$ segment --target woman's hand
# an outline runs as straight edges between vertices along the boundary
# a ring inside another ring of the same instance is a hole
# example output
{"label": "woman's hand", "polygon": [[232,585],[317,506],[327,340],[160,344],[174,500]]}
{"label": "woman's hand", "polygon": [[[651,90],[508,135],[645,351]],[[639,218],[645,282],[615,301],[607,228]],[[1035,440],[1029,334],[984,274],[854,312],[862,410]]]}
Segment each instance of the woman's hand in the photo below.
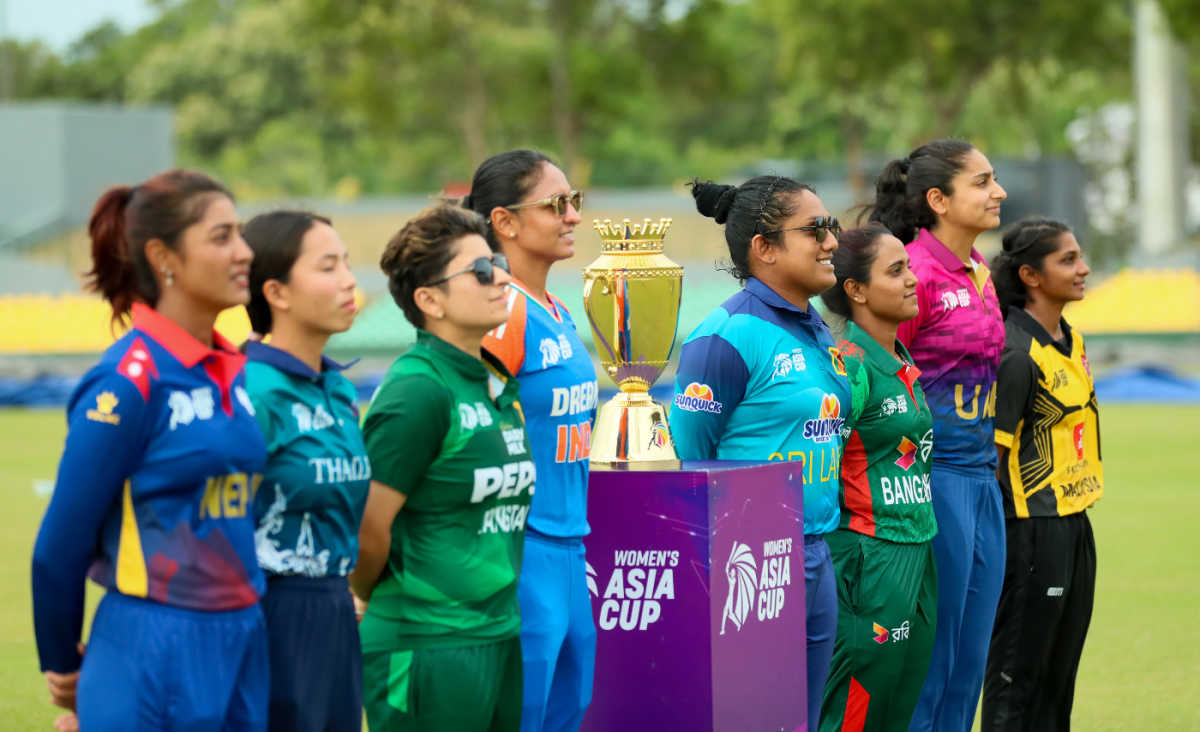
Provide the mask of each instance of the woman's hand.
{"label": "woman's hand", "polygon": [[54,729],[58,732],[79,732],[79,723],[77,715],[74,712],[60,715],[54,722]]}
{"label": "woman's hand", "polygon": [[[76,692],[80,670],[68,673],[59,673],[51,671],[44,672],[53,704],[74,712],[76,707]],[[86,646],[82,643],[78,643],[77,648],[81,656],[84,654]],[[71,715],[64,715],[55,723],[57,728],[58,722]]]}

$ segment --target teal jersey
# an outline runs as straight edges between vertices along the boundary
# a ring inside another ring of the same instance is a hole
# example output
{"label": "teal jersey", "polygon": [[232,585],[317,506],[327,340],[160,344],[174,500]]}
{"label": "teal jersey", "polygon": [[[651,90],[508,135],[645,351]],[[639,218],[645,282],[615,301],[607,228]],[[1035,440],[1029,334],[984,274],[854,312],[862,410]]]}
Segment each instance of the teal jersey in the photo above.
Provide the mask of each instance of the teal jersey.
{"label": "teal jersey", "polygon": [[267,575],[344,576],[354,568],[358,552],[358,533],[372,472],[360,430],[355,388],[339,373],[342,367],[326,358],[319,374],[287,352],[261,343],[251,343],[247,345],[246,386],[269,452],[264,477],[255,499],[256,530],[255,535],[258,562]]}
{"label": "teal jersey", "polygon": [[682,346],[670,422],[679,457],[687,460],[800,461],[804,496],[804,534],[825,534],[837,528],[839,517],[839,473],[850,403],[850,388],[844,365],[826,324],[812,307],[801,310],[755,278],[750,278],[743,289],[712,313],[690,334]]}

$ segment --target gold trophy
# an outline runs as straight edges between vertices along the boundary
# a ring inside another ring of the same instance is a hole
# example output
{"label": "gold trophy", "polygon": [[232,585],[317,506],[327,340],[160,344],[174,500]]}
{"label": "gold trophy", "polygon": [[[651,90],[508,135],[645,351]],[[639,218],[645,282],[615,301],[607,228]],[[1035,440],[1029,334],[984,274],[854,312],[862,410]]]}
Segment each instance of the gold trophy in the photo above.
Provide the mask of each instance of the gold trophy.
{"label": "gold trophy", "polygon": [[591,457],[592,463],[618,463],[677,460],[664,407],[650,398],[648,391],[668,363],[675,340],[680,305],[683,268],[663,255],[663,240],[673,220],[664,217],[653,223],[649,218],[639,223],[594,220],[593,225],[602,240],[602,255],[584,270],[583,300],[602,367],[619,388],[619,393],[600,408],[592,434]]}

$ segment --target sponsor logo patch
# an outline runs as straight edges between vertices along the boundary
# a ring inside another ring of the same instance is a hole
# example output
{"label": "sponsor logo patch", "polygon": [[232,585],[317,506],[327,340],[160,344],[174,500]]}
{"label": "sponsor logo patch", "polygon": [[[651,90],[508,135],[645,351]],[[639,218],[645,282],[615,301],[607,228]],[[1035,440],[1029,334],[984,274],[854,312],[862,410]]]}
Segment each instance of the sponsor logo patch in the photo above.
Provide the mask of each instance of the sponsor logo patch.
{"label": "sponsor logo patch", "polygon": [[840,415],[841,408],[840,401],[836,395],[827,393],[823,395],[820,406],[819,418],[805,421],[803,433],[804,438],[819,443],[829,442],[835,434],[840,434],[845,421]]}
{"label": "sponsor logo patch", "polygon": [[915,463],[918,446],[906,437],[902,437],[900,442],[896,449],[900,453],[900,457],[894,461],[896,465],[907,471]]}
{"label": "sponsor logo patch", "polygon": [[86,418],[90,420],[115,426],[120,424],[120,416],[113,412],[119,402],[118,398],[110,391],[104,391],[97,395],[96,400],[96,408],[86,411]]}
{"label": "sponsor logo patch", "polygon": [[682,393],[675,395],[674,404],[685,411],[694,412],[704,412],[716,414],[721,413],[723,405],[714,399],[713,391],[709,385],[693,382],[686,387]]}

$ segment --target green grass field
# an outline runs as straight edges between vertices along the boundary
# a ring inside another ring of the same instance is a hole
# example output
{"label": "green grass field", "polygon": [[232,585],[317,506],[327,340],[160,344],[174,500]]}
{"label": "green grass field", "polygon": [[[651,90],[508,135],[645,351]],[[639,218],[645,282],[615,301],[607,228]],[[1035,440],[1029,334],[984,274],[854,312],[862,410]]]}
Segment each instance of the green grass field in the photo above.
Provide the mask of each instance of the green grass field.
{"label": "green grass field", "polygon": [[[1098,548],[1099,571],[1095,612],[1078,679],[1074,718],[1075,728],[1087,732],[1103,730],[1200,730],[1200,706],[1194,680],[1200,676],[1200,624],[1193,615],[1200,606],[1200,570],[1197,520],[1200,515],[1200,483],[1190,467],[1200,429],[1200,407],[1112,406],[1103,408],[1102,432],[1106,474],[1106,498],[1091,512]],[[0,583],[7,598],[0,611],[0,728],[14,730],[50,729],[57,712],[50,704],[37,664],[32,631],[29,589],[29,563],[33,540],[47,500],[34,494],[34,480],[52,479],[66,426],[61,411],[0,410],[0,431],[6,446],[0,461],[0,487],[5,497],[0,531]]]}

